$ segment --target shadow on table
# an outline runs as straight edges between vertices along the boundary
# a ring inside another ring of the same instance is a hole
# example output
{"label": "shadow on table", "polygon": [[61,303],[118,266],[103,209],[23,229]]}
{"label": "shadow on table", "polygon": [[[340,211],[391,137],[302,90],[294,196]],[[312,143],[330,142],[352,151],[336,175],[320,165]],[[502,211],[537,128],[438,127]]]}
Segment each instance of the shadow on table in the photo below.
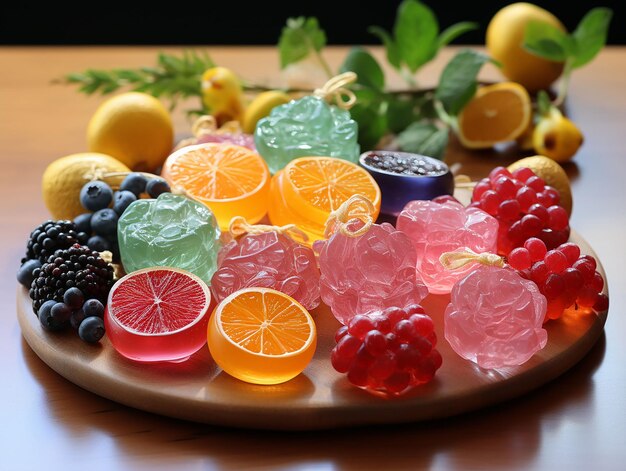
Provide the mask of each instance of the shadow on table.
{"label": "shadow on table", "polygon": [[541,452],[544,429],[565,426],[565,422],[578,420],[577,414],[592,414],[595,406],[593,375],[605,355],[606,341],[604,333],[587,356],[569,371],[542,387],[517,399],[458,417],[409,425],[367,427],[313,432],[270,432],[223,428],[166,418],[129,408],[92,394],[72,384],[45,366],[23,340],[22,345],[25,361],[37,380],[48,387],[47,407],[59,424],[77,439],[92,431],[105,433],[113,439],[125,461],[136,461],[145,466],[203,463],[237,469],[252,467],[278,468],[299,463],[310,465],[332,465],[335,469],[358,470],[382,466],[386,463],[410,463],[412,469],[426,467],[432,464],[500,469],[514,463],[519,466],[530,465]]}

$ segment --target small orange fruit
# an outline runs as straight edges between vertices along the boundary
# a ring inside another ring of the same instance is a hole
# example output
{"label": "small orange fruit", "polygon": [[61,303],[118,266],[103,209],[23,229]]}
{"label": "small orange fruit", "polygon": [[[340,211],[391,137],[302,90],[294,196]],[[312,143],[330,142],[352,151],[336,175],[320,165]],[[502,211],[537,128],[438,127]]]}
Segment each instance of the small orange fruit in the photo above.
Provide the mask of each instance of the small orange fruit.
{"label": "small orange fruit", "polygon": [[209,349],[216,363],[227,373],[241,380],[255,384],[277,384],[290,380],[302,372],[312,359],[315,351],[317,339],[315,323],[306,309],[292,298],[285,294],[269,288],[247,288],[235,292],[223,300],[216,308],[209,323],[207,336]]}
{"label": "small orange fruit", "polygon": [[173,189],[180,188],[190,197],[207,205],[214,214],[222,230],[227,230],[231,219],[235,216],[243,216],[249,223],[253,224],[261,220],[267,211],[270,176],[269,170],[263,158],[255,152],[241,146],[219,143],[208,143],[183,147],[168,157],[162,171],[162,176],[169,182]]}
{"label": "small orange fruit", "polygon": [[481,87],[469,103],[463,108],[458,118],[458,135],[461,142],[467,148],[479,149],[492,147],[496,143],[511,141],[516,139],[525,132],[529,125],[532,115],[531,101],[528,93],[525,88],[515,82],[504,82]]}
{"label": "small orange fruit", "polygon": [[292,211],[322,226],[326,223],[329,215],[353,195],[359,194],[370,200],[376,209],[375,219],[380,209],[381,197],[380,189],[375,181],[366,170],[350,162],[341,159],[329,157],[303,157],[291,161],[283,170],[282,185],[283,194],[286,202]]}

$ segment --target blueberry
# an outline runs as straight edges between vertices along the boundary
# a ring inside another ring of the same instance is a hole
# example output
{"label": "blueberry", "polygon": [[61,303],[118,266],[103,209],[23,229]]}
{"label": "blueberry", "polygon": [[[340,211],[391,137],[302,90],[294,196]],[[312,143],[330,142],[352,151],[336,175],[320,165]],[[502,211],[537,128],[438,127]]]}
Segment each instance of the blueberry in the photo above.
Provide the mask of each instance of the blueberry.
{"label": "blueberry", "polygon": [[91,316],[85,318],[80,324],[78,331],[79,337],[84,341],[88,343],[97,343],[104,335],[105,331],[104,322],[100,317]]}
{"label": "blueberry", "polygon": [[107,208],[111,201],[113,196],[113,192],[109,185],[101,181],[92,181],[83,186],[80,192],[80,202],[83,207],[88,210],[95,211]]}
{"label": "blueberry", "polygon": [[39,260],[35,259],[25,261],[18,270],[17,275],[17,279],[19,283],[28,288],[30,288],[33,280],[34,279],[33,272],[36,269],[41,268],[42,264]]}
{"label": "blueberry", "polygon": [[106,250],[111,250],[111,245],[109,241],[105,238],[99,235],[95,235],[90,238],[87,242],[87,246],[92,250],[99,252],[108,251]]}
{"label": "blueberry", "polygon": [[57,303],[53,300],[48,300],[43,303],[38,310],[37,315],[42,325],[47,329],[50,322],[50,312],[52,307]]}
{"label": "blueberry", "polygon": [[149,180],[146,186],[146,191],[151,198],[157,198],[160,194],[165,193],[171,191],[168,183],[164,179],[158,178],[154,178]]}
{"label": "blueberry", "polygon": [[91,221],[92,213],[83,213],[74,218],[73,222],[77,227],[79,232],[89,234],[92,232],[91,225]]}
{"label": "blueberry", "polygon": [[91,317],[93,316],[103,318],[104,314],[104,306],[99,300],[95,299],[90,299],[84,302],[82,309],[85,313],[85,317]]}
{"label": "blueberry", "polygon": [[83,309],[79,309],[74,311],[73,311],[70,317],[70,323],[71,327],[75,330],[79,330],[78,329],[83,320],[87,317]]}
{"label": "blueberry", "polygon": [[113,209],[120,217],[128,206],[133,202],[137,200],[135,194],[130,191],[126,190],[122,190],[115,192],[113,199]]}
{"label": "blueberry", "polygon": [[66,327],[68,321],[71,315],[71,311],[69,307],[63,303],[59,303],[52,301],[48,301],[39,308],[38,315],[39,319],[43,327],[48,330],[55,331],[61,330]]}
{"label": "blueberry", "polygon": [[76,287],[72,287],[65,291],[63,298],[63,302],[72,309],[77,309],[81,308],[84,302],[84,297],[83,293],[80,289]]}
{"label": "blueberry", "polygon": [[115,234],[117,230],[118,214],[112,209],[106,208],[96,211],[93,215],[91,221],[91,225],[94,232],[98,235],[105,236]]}
{"label": "blueberry", "polygon": [[129,191],[133,193],[137,197],[146,190],[147,179],[142,173],[133,172],[126,176],[122,182],[120,186],[120,191]]}

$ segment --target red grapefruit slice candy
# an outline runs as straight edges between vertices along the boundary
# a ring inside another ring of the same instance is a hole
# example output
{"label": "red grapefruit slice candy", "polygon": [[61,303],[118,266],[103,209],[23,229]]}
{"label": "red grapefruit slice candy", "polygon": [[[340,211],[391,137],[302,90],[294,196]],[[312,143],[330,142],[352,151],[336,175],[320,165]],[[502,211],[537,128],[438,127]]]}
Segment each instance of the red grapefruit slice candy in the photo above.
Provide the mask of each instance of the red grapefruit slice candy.
{"label": "red grapefruit slice candy", "polygon": [[148,362],[159,361],[183,361],[206,344],[206,335],[211,299],[209,288],[198,276],[184,270],[166,267],[154,267],[135,271],[121,278],[110,291],[105,314],[105,324],[107,335],[113,346],[121,355],[134,360]]}

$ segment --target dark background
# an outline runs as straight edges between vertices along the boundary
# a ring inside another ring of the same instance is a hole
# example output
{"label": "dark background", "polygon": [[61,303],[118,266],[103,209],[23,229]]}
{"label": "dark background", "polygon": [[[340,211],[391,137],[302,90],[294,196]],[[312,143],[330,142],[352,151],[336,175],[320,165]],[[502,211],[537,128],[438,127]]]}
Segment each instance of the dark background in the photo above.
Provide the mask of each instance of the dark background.
{"label": "dark background", "polygon": [[[117,44],[154,45],[275,44],[286,18],[303,15],[317,17],[327,33],[329,44],[378,44],[378,39],[367,32],[367,26],[378,25],[391,30],[399,0],[327,1],[296,0],[268,1],[215,0],[196,2],[174,2],[166,0],[158,6],[156,2],[131,2],[117,3],[103,0],[85,2],[79,7],[56,1],[46,2],[42,7],[27,1],[5,1],[0,17],[0,44],[31,45],[110,45]],[[460,21],[477,21],[481,28],[456,39],[456,43],[483,44],[486,26],[493,15],[510,1],[425,0],[439,18],[441,29]],[[555,14],[571,32],[586,12],[596,6],[607,6],[614,10],[609,37],[609,44],[626,44],[626,2],[617,0],[599,2],[562,0],[534,2]]]}

